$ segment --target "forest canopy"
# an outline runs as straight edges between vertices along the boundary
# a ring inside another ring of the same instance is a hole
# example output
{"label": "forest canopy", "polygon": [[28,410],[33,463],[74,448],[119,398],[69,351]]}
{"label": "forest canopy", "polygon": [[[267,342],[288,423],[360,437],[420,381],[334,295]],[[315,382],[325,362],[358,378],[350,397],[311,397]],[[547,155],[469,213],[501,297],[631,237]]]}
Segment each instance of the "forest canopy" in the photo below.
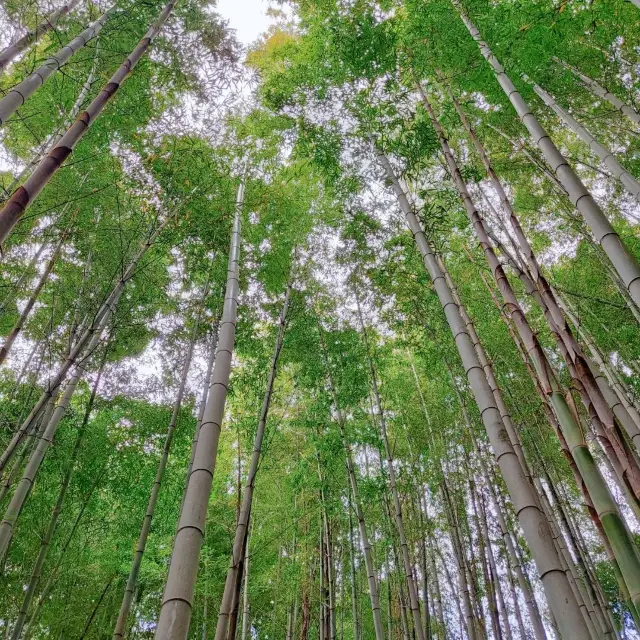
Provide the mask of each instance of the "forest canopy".
{"label": "forest canopy", "polygon": [[608,640],[640,637],[640,0],[285,0],[269,7],[270,28],[246,46],[212,0],[4,0],[0,7],[0,637],[10,640],[530,640]]}

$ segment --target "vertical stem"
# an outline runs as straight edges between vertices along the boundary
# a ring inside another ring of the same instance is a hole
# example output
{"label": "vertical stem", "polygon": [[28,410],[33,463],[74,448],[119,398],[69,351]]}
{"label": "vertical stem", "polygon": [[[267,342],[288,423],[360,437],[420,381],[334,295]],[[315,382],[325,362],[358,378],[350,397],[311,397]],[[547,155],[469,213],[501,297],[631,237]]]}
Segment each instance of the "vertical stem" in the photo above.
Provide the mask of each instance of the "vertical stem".
{"label": "vertical stem", "polygon": [[239,269],[241,214],[244,200],[244,176],[238,188],[233,226],[231,235],[225,299],[212,379],[190,474],[183,503],[155,635],[156,640],[185,640],[189,630],[195,584],[204,532],[206,515],[216,463],[218,445],[231,370],[232,356],[235,339],[239,286]]}

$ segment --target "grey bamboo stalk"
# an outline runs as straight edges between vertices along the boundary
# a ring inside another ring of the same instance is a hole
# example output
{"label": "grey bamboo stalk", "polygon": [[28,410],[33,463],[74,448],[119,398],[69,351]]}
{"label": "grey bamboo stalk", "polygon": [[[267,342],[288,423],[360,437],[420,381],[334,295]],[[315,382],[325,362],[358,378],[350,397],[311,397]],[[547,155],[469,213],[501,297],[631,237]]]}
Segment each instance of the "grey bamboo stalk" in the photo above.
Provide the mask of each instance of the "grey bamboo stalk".
{"label": "grey bamboo stalk", "polygon": [[346,438],[344,417],[338,401],[337,391],[333,382],[326,354],[326,348],[321,327],[319,326],[320,335],[324,354],[326,374],[341,435],[353,503],[359,530],[361,544],[365,562],[370,600],[374,624],[375,640],[384,640],[384,632],[382,623],[378,583],[373,562],[372,549],[359,496],[352,451]]}
{"label": "grey bamboo stalk", "polygon": [[568,544],[569,550],[577,565],[581,573],[586,595],[585,602],[600,628],[600,631],[605,638],[612,638],[612,630],[609,629],[608,622],[604,613],[600,608],[596,593],[597,586],[592,583],[586,560],[581,547],[575,537],[571,526],[567,518],[565,511],[551,479],[547,473],[545,473],[545,480],[551,495],[552,500],[547,496],[547,501],[553,510],[553,503],[555,502],[557,515],[559,516],[560,531],[564,531],[564,536]]}
{"label": "grey bamboo stalk", "polygon": [[573,559],[566,545],[554,512],[549,503],[539,478],[535,478],[536,486],[540,492],[542,505],[547,515],[550,527],[553,533],[556,544],[564,560],[565,571],[575,595],[581,607],[585,621],[589,629],[590,635],[593,640],[599,640],[601,636],[596,627],[595,613],[589,603],[583,583],[579,576]]}
{"label": "grey bamboo stalk", "polygon": [[348,493],[348,515],[349,537],[349,562],[351,582],[351,601],[352,607],[353,629],[354,640],[360,640],[360,633],[358,612],[357,599],[357,591],[356,578],[357,578],[355,562],[355,548],[353,532],[352,511],[352,496],[350,483],[347,490]]}
{"label": "grey bamboo stalk", "polygon": [[218,619],[215,636],[215,640],[226,640],[234,592],[236,588],[236,583],[239,578],[238,568],[243,559],[243,548],[250,520],[256,477],[262,452],[262,444],[266,428],[273,392],[278,370],[278,363],[283,345],[292,290],[292,283],[288,283],[286,290],[284,300],[278,320],[278,331],[273,355],[271,361],[266,388],[253,445],[253,450],[248,470],[240,512],[236,528],[232,553],[231,563],[227,573]]}
{"label": "grey bamboo stalk", "polygon": [[478,635],[473,605],[471,601],[470,587],[467,578],[465,568],[465,563],[458,525],[454,512],[452,503],[449,494],[446,480],[444,476],[440,484],[443,496],[444,510],[449,524],[451,539],[458,578],[460,593],[462,597],[464,614],[464,620],[468,638],[470,640],[477,640]]}
{"label": "grey bamboo stalk", "polygon": [[523,73],[522,78],[531,85],[536,93],[556,114],[574,134],[578,136],[600,160],[603,165],[617,178],[633,196],[640,203],[640,184],[631,173],[623,167],[610,150],[596,140],[587,129],[578,122],[573,116],[560,106],[550,94]]}
{"label": "grey bamboo stalk", "polygon": [[[573,73],[581,82],[581,83],[595,95],[609,102],[616,110],[620,112],[636,124],[640,124],[640,113],[639,113],[619,98],[597,82],[581,72],[575,67],[556,57],[553,57],[554,61],[561,66]],[[638,0],[631,0],[639,6]]]}
{"label": "grey bamboo stalk", "polygon": [[66,15],[70,12],[79,4],[80,0],[73,0],[55,11],[46,18],[33,29],[4,49],[0,53],[0,74],[6,69],[10,62],[43,36],[55,27],[60,18]]}
{"label": "grey bamboo stalk", "polygon": [[473,323],[460,299],[458,292],[443,261],[438,257],[438,263],[454,299],[460,310],[461,315],[486,376],[502,419],[524,473],[528,480],[532,483],[530,469],[525,457],[520,437],[515,426],[499,385],[495,376],[495,372],[477,333]]}
{"label": "grey bamboo stalk", "polygon": [[21,426],[16,432],[0,457],[0,470],[1,472],[11,458],[17,447],[31,427],[43,408],[60,386],[88,343],[99,328],[103,327],[103,319],[112,312],[126,284],[135,274],[138,264],[148,250],[154,243],[167,224],[175,214],[172,214],[160,222],[141,245],[138,251],[120,278],[115,284],[109,295],[96,313],[92,321],[86,329],[84,329],[55,375],[49,382],[46,390],[41,396]]}
{"label": "grey bamboo stalk", "polygon": [[206,515],[216,463],[218,445],[223,419],[231,368],[236,328],[239,285],[239,271],[241,216],[244,200],[244,176],[238,188],[233,226],[231,234],[225,301],[220,326],[220,331],[210,389],[200,429],[192,467],[181,512],[155,636],[156,640],[173,640],[186,639],[189,629],[195,584],[204,532]]}
{"label": "grey bamboo stalk", "polygon": [[22,330],[42,290],[48,281],[63,247],[67,234],[62,233],[54,249],[53,253],[45,265],[45,267],[36,285],[18,319],[6,337],[4,343],[0,349],[0,364],[2,364],[8,356],[15,341]]}
{"label": "grey bamboo stalk", "polygon": [[215,321],[213,329],[213,334],[209,351],[209,356],[207,364],[207,370],[205,374],[203,391],[199,406],[191,449],[191,455],[187,470],[181,504],[181,511],[183,506],[189,479],[192,469],[200,431],[207,402],[212,383],[212,372],[215,360],[215,356],[217,348],[219,323]]}
{"label": "grey bamboo stalk", "polygon": [[[448,92],[463,125],[481,158],[487,174],[498,196],[517,238],[516,250],[520,249],[524,255],[526,266],[522,267],[510,253],[498,243],[509,258],[509,262],[525,285],[526,289],[540,304],[553,335],[560,347],[571,360],[566,362],[569,367],[574,366],[588,396],[601,420],[612,431],[614,415],[625,429],[632,440],[637,439],[636,449],[640,449],[640,430],[624,405],[617,401],[614,392],[605,379],[597,375],[597,368],[588,361],[574,337],[566,321],[565,313],[559,302],[556,294],[548,283],[509,200],[483,146],[450,88]],[[526,280],[533,280],[534,285]],[[525,270],[530,273],[530,279]]]}
{"label": "grey bamboo stalk", "polygon": [[248,586],[249,582],[249,567],[250,569],[249,560],[250,560],[249,547],[251,533],[249,530],[245,546],[244,569],[244,585],[242,615],[241,640],[248,640],[250,607]]}
{"label": "grey bamboo stalk", "polygon": [[409,553],[409,549],[405,531],[402,509],[396,481],[394,463],[388,436],[385,416],[379,391],[376,368],[373,361],[358,293],[354,288],[354,294],[356,302],[359,321],[368,361],[371,383],[377,416],[377,421],[383,440],[387,466],[387,471],[394,504],[394,521],[398,533],[405,576],[409,598],[409,604],[412,615],[416,637],[420,640],[425,640],[424,629],[418,596],[418,592],[413,574],[413,563]]}
{"label": "grey bamboo stalk", "polygon": [[34,564],[28,585],[24,595],[20,610],[12,631],[11,640],[20,640],[29,608],[42,574],[42,570],[47,557],[51,542],[56,531],[59,518],[75,467],[76,460],[85,436],[86,430],[102,376],[105,359],[102,364],[96,376],[81,425],[78,430],[70,459],[60,488],[55,506],[46,532],[41,542],[37,558]]}
{"label": "grey bamboo stalk", "polygon": [[474,442],[477,458],[480,462],[482,473],[485,483],[488,488],[492,506],[497,518],[498,523],[511,565],[518,581],[519,586],[523,594],[529,618],[533,627],[536,640],[546,640],[546,634],[536,606],[534,604],[534,595],[524,574],[523,569],[515,549],[513,540],[495,493],[495,489],[490,479],[484,458],[480,455],[477,444],[474,440]]}
{"label": "grey bamboo stalk", "polygon": [[61,126],[46,139],[39,147],[34,156],[11,182],[5,190],[6,194],[11,194],[17,188],[19,184],[29,176],[45,154],[53,147],[62,136],[64,131],[71,125],[77,116],[82,106],[85,102],[93,84],[98,60],[99,46],[99,39],[96,43],[92,66],[88,75],[79,92],[75,102]]}
{"label": "grey bamboo stalk", "polygon": [[523,531],[537,565],[549,604],[560,626],[561,632],[567,638],[586,638],[588,632],[576,601],[572,596],[569,584],[554,546],[545,516],[538,506],[534,491],[525,477],[494,401],[492,392],[456,304],[440,270],[433,250],[386,156],[376,148],[376,152],[396,195],[440,300],[459,351],[468,380],[478,406],[497,461],[514,504]]}
{"label": "grey bamboo stalk", "polygon": [[640,304],[640,267],[635,259],[624,246],[617,233],[591,195],[534,115],[504,70],[501,64],[481,37],[480,33],[464,11],[459,0],[452,0],[470,34],[477,43],[483,56],[492,67],[499,83],[518,114],[521,120],[540,149],[548,163],[569,194],[570,201],[580,212],[591,229],[597,241],[602,247],[615,268],[636,304]]}
{"label": "grey bamboo stalk", "polygon": [[[77,361],[75,368],[48,423],[30,456],[22,476],[7,507],[0,525],[0,557],[4,557],[8,549],[18,519],[22,509],[29,495],[37,474],[48,450],[52,444],[58,427],[70,404],[78,384],[86,372],[86,361],[98,346],[109,319],[110,314],[104,316],[99,327],[94,333],[85,350],[81,359]],[[119,295],[113,302],[114,307],[118,303]]]}
{"label": "grey bamboo stalk", "polygon": [[42,160],[23,185],[16,190],[0,211],[0,243],[4,242],[15,225],[21,218],[28,207],[72,152],[75,146],[112,98],[140,60],[148,50],[151,44],[172,12],[177,0],[170,0],[164,8],[154,23],[96,97]]}
{"label": "grey bamboo stalk", "polygon": [[127,620],[133,599],[150,529],[166,468],[173,438],[186,387],[188,373],[190,368],[198,329],[199,313],[195,320],[184,361],[178,391],[175,399],[162,453],[150,495],[147,508],[142,525],[120,608],[113,635],[113,640],[125,638]]}
{"label": "grey bamboo stalk", "polygon": [[0,100],[0,127],[21,107],[32,94],[46,82],[49,77],[67,63],[71,57],[91,40],[96,37],[114,10],[110,9],[61,49],[51,56],[25,79],[7,92]]}
{"label": "grey bamboo stalk", "polygon": [[72,526],[62,547],[57,561],[52,569],[48,572],[47,581],[40,594],[40,596],[23,635],[24,640],[29,640],[34,625],[38,618],[41,609],[43,605],[47,600],[57,578],[58,572],[64,560],[65,555],[72,541],[79,526],[85,511],[95,490],[99,486],[107,467],[105,466],[96,476],[89,490],[83,499],[80,509],[73,522]]}
{"label": "grey bamboo stalk", "polygon": [[[531,358],[543,389],[549,397],[563,432],[570,446],[572,453],[598,512],[606,518],[611,516],[611,521],[605,529],[613,544],[614,552],[622,554],[627,561],[619,563],[626,567],[625,579],[630,580],[629,589],[640,600],[640,574],[635,573],[640,570],[640,559],[635,552],[633,544],[611,497],[607,486],[599,472],[584,441],[584,437],[561,392],[554,373],[527,320],[493,250],[482,219],[475,208],[448,144],[443,131],[424,92],[421,90],[424,102],[436,130],[455,184],[494,277],[510,316],[525,344],[528,353]],[[612,538],[619,541],[620,547],[613,543]],[[609,512],[613,505],[614,513]]]}

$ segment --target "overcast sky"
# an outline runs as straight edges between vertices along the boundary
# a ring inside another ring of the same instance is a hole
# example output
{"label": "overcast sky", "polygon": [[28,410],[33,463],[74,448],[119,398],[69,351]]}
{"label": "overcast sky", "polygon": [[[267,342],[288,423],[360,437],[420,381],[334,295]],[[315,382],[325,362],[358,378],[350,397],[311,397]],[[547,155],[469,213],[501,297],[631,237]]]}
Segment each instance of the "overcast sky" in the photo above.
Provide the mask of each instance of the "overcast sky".
{"label": "overcast sky", "polygon": [[265,0],[218,0],[217,7],[218,11],[222,16],[230,21],[230,27],[236,30],[237,37],[245,46],[250,44],[258,38],[269,26],[272,20],[265,14],[270,4]]}

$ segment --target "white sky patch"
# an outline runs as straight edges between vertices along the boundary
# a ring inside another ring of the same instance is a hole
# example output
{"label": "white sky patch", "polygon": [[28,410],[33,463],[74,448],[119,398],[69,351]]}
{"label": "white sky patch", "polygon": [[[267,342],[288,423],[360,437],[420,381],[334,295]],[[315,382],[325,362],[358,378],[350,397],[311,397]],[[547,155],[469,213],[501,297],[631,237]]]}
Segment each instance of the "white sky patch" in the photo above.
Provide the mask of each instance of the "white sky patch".
{"label": "white sky patch", "polygon": [[270,4],[264,0],[219,0],[217,4],[217,10],[219,14],[230,22],[229,27],[235,30],[238,40],[246,47],[259,38],[271,25],[275,20],[266,14]]}

